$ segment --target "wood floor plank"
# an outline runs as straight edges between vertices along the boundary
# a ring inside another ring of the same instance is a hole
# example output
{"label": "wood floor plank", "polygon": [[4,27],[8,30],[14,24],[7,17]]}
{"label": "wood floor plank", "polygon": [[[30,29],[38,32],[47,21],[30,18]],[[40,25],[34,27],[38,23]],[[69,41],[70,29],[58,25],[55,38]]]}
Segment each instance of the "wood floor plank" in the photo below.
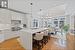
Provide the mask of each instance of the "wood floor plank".
{"label": "wood floor plank", "polygon": [[[72,35],[68,34],[67,36],[67,40],[62,39],[64,40],[60,39],[51,38],[48,42],[42,49],[43,50],[75,50],[75,35]],[[34,50],[37,50],[35,47]],[[59,44],[62,43],[62,45]],[[60,41],[60,42],[59,43],[59,41]]]}
{"label": "wood floor plank", "polygon": [[0,50],[25,50],[20,44],[17,39],[18,38],[15,38],[7,40],[0,44]]}

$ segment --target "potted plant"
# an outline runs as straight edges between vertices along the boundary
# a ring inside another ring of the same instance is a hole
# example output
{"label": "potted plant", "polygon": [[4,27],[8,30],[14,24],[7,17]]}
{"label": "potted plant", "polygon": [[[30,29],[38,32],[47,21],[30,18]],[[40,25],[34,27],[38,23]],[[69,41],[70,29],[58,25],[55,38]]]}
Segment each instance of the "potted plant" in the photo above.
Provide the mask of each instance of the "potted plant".
{"label": "potted plant", "polygon": [[66,32],[68,32],[69,28],[69,24],[66,24],[63,26],[63,30]]}

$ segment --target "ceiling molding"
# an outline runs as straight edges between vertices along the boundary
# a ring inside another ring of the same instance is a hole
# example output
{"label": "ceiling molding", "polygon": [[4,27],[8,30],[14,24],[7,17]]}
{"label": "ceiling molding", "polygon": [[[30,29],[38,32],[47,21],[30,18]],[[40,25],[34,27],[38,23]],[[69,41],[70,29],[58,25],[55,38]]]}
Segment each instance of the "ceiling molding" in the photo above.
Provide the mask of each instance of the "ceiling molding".
{"label": "ceiling molding", "polygon": [[28,13],[27,13],[17,10],[9,8],[3,8],[1,9],[6,9],[11,11],[23,14],[30,14]]}

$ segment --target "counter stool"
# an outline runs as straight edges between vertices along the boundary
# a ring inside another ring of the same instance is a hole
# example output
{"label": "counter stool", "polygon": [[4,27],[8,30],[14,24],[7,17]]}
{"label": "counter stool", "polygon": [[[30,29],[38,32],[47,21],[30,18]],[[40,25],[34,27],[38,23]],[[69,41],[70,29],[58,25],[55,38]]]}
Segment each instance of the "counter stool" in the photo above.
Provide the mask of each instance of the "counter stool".
{"label": "counter stool", "polygon": [[33,46],[36,46],[37,49],[40,50],[43,48],[43,34],[41,33],[36,33],[35,37],[34,38],[35,42],[32,44],[36,44]]}
{"label": "counter stool", "polygon": [[45,45],[48,41],[48,30],[46,30],[45,29],[43,38],[43,42]]}
{"label": "counter stool", "polygon": [[51,33],[48,33],[48,40],[50,40]]}
{"label": "counter stool", "polygon": [[48,41],[48,36],[44,36],[43,39],[43,44],[45,44],[45,46]]}
{"label": "counter stool", "polygon": [[33,46],[35,49],[38,45],[36,43],[37,41],[33,38],[35,37],[35,33],[32,35],[33,37],[32,41],[33,40],[32,44],[33,42]]}

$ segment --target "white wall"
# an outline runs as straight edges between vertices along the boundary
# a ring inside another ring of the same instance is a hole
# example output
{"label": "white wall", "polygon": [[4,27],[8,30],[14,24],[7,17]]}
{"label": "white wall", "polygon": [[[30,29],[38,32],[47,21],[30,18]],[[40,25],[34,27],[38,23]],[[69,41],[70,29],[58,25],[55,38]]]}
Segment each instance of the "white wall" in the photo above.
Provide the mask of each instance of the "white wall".
{"label": "white wall", "polygon": [[31,14],[26,14],[24,17],[23,21],[25,21],[23,22],[27,24],[27,28],[31,28],[31,24],[32,20]]}
{"label": "white wall", "polygon": [[66,0],[66,6],[65,15],[70,15],[66,17],[70,19],[66,20],[69,21],[70,27],[70,29],[74,29],[74,20],[75,8],[75,0]]}
{"label": "white wall", "polygon": [[69,21],[70,25],[70,29],[74,30],[74,19],[75,21],[74,17],[75,15],[71,15],[73,16],[70,16],[70,23]]}
{"label": "white wall", "polygon": [[27,13],[31,13],[31,4],[30,6],[31,0],[8,0],[9,5],[7,6],[10,8],[21,11]]}
{"label": "white wall", "polygon": [[66,14],[73,14],[75,11],[75,0],[66,0],[65,2],[66,4],[66,8],[65,12],[67,13],[64,14],[68,15]]}
{"label": "white wall", "polygon": [[58,16],[64,16],[65,14],[65,4],[64,4],[62,5],[61,5],[54,7],[49,10],[49,16],[52,17],[58,17],[56,16],[60,17]]}
{"label": "white wall", "polygon": [[5,24],[10,24],[11,23],[10,19],[11,21],[10,11],[9,10],[1,9],[0,9],[0,23]]}
{"label": "white wall", "polygon": [[[4,9],[0,9],[0,24],[7,24],[11,25],[11,20],[21,20],[22,23],[20,24],[24,24],[31,25],[27,23],[29,22],[27,21],[31,18],[26,18],[30,16],[26,16],[30,14],[23,14],[15,12],[8,10]],[[6,25],[3,25],[3,29],[4,27]],[[0,25],[0,27],[1,27],[1,26]]]}

